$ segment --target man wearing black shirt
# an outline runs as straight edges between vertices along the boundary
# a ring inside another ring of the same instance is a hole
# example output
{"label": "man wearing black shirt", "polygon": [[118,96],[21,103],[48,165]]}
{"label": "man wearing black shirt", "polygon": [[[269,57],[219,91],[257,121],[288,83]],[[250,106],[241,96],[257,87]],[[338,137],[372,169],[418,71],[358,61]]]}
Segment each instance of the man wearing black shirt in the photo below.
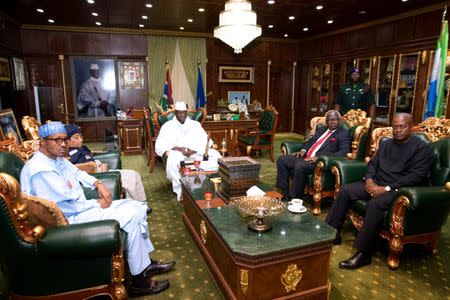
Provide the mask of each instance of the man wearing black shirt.
{"label": "man wearing black shirt", "polygon": [[336,200],[331,207],[326,220],[328,224],[332,226],[338,230],[334,244],[341,244],[340,231],[351,202],[358,200],[364,200],[368,201],[363,225],[357,236],[355,243],[358,252],[350,258],[339,263],[339,268],[354,269],[370,264],[377,234],[382,224],[385,212],[392,201],[396,190],[403,187],[421,185],[426,177],[433,162],[433,154],[429,146],[417,137],[411,135],[412,127],[412,118],[410,114],[400,113],[393,118],[393,138],[382,143],[375,155],[368,165],[368,170],[363,181],[343,185]]}

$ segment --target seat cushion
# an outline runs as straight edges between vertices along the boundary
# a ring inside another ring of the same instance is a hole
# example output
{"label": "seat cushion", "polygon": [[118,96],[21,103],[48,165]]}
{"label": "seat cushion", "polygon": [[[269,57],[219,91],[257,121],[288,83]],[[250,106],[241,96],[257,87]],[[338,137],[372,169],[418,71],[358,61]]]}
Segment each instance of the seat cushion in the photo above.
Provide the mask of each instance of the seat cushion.
{"label": "seat cushion", "polygon": [[28,217],[28,223],[33,227],[40,225],[45,228],[49,228],[67,225],[68,223],[63,213],[55,203],[51,201],[38,197],[22,193],[21,196],[27,207]]}

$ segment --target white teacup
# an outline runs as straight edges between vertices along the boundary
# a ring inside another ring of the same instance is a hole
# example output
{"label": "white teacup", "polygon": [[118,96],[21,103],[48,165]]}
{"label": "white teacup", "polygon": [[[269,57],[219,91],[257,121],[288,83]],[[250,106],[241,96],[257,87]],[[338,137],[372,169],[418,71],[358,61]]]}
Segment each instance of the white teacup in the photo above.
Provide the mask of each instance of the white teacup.
{"label": "white teacup", "polygon": [[288,203],[292,206],[301,207],[303,203],[303,200],[302,199],[294,198]]}

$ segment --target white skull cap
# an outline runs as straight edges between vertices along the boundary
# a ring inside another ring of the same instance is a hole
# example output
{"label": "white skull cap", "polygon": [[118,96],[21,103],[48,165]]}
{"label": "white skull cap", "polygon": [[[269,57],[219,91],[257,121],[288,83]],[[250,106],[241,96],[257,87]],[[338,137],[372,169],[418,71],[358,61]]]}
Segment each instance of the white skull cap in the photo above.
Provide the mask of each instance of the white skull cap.
{"label": "white skull cap", "polygon": [[176,102],[175,105],[175,110],[178,111],[185,111],[187,110],[187,106],[185,102]]}
{"label": "white skull cap", "polygon": [[98,64],[91,64],[90,66],[90,70],[99,70],[99,68]]}

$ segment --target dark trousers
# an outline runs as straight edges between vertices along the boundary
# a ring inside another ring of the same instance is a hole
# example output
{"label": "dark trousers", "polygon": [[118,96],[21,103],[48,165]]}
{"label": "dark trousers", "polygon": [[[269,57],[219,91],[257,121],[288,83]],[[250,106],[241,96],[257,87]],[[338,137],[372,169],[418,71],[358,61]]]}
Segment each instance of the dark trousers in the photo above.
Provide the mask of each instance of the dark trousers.
{"label": "dark trousers", "polygon": [[393,192],[386,192],[376,197],[372,197],[365,191],[365,182],[361,181],[354,183],[343,185],[339,192],[336,200],[332,205],[327,215],[326,222],[333,227],[337,229],[341,228],[345,220],[345,218],[351,203],[357,200],[363,200],[368,201],[365,214],[363,225],[358,234],[354,246],[361,251],[371,253],[375,250],[375,244],[377,233],[381,227],[383,222],[385,212],[393,199]]}
{"label": "dark trousers", "polygon": [[[276,186],[282,190],[284,196],[289,196],[293,198],[299,198],[303,197],[306,183],[309,174],[313,174],[316,164],[317,163],[310,163],[306,161],[301,157],[296,157],[289,155],[282,155],[277,160],[277,173]],[[292,177],[292,182],[289,190],[289,178]]]}

